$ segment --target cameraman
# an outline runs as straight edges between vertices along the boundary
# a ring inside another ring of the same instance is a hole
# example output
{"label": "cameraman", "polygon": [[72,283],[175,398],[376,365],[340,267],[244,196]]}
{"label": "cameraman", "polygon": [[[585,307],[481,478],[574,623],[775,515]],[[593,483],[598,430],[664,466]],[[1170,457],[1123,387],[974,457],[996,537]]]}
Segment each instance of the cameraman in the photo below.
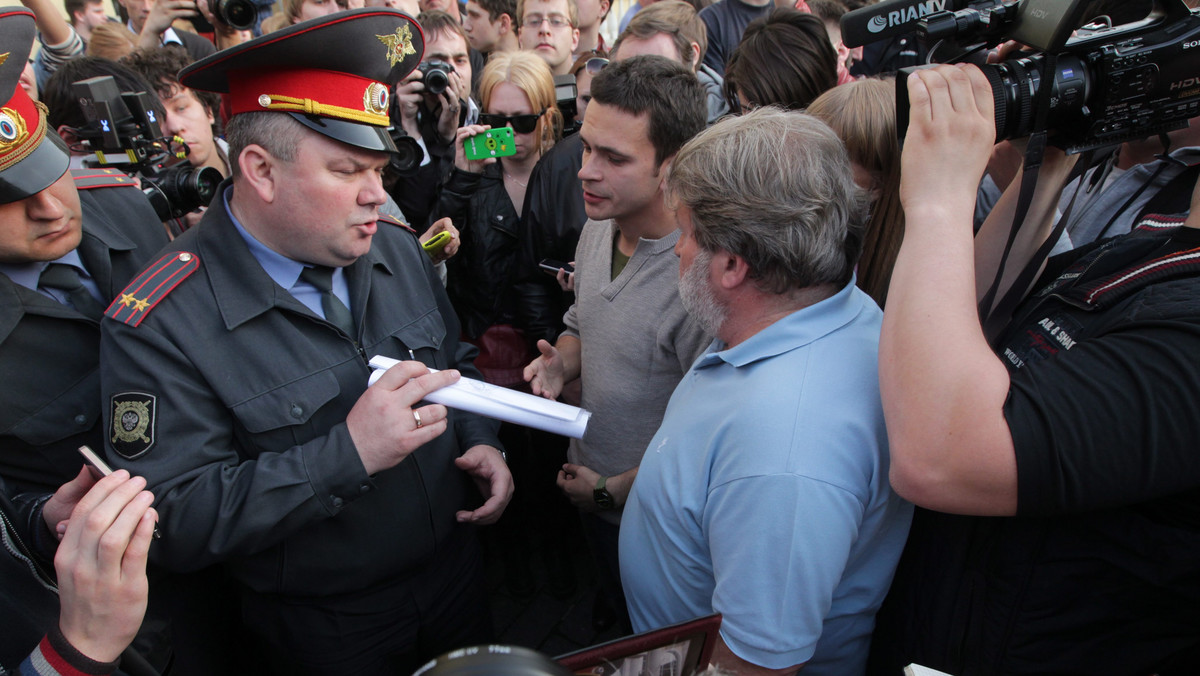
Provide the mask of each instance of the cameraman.
{"label": "cameraman", "polygon": [[[981,71],[972,66],[941,66],[909,76],[911,118],[902,160],[901,196],[908,222],[892,278],[880,347],[880,381],[892,455],[890,477],[896,492],[929,511],[918,510],[905,553],[877,627],[873,660],[877,673],[895,673],[911,661],[955,674],[1031,673],[1140,674],[1194,673],[1200,659],[1200,465],[1193,456],[1200,431],[1200,272],[1200,193],[1187,220],[1153,219],[1150,227],[1050,259],[1038,283],[990,348],[981,329],[974,290],[992,280],[1019,182],[1015,181],[974,241],[971,226],[975,192],[995,140],[992,91]],[[1047,150],[1037,191],[1012,253],[1018,270],[1048,234],[1048,222],[1073,159]]]}
{"label": "cameraman", "polygon": [[[416,140],[422,148],[423,157],[416,171],[400,177],[389,191],[411,223],[420,230],[426,225],[440,183],[454,166],[454,145],[457,129],[478,119],[479,107],[471,98],[472,70],[466,33],[456,19],[445,12],[430,9],[416,17],[426,35],[426,49],[421,66],[406,77],[395,90],[392,122],[401,126],[406,134]],[[430,92],[428,83],[444,77],[449,83],[441,93]]]}

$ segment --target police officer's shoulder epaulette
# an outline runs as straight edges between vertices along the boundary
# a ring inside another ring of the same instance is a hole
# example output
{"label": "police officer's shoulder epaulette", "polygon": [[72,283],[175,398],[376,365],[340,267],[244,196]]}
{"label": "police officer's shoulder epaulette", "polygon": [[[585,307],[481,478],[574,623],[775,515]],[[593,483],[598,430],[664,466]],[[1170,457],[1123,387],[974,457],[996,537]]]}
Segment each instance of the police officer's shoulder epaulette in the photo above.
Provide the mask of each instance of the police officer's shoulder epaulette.
{"label": "police officer's shoulder epaulette", "polygon": [[400,227],[416,235],[418,234],[409,224],[392,215],[384,214],[379,214],[378,222]]}
{"label": "police officer's shoulder epaulette", "polygon": [[98,168],[94,169],[72,169],[71,173],[77,188],[81,190],[115,187],[136,187],[137,185],[134,179],[125,173],[115,169],[107,169]]}
{"label": "police officer's shoulder epaulette", "polygon": [[198,269],[200,262],[198,256],[189,252],[173,252],[164,256],[145,269],[141,274],[128,284],[119,296],[115,298],[106,311],[106,316],[136,328],[149,312],[185,279]]}

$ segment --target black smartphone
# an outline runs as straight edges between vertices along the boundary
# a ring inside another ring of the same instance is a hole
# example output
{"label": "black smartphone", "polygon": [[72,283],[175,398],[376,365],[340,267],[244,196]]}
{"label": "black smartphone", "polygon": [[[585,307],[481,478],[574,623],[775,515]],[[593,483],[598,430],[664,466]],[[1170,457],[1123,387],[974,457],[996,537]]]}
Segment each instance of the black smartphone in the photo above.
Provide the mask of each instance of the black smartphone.
{"label": "black smartphone", "polygon": [[575,270],[572,264],[551,259],[543,259],[539,264],[540,268],[556,275],[560,268],[570,274],[574,273]]}

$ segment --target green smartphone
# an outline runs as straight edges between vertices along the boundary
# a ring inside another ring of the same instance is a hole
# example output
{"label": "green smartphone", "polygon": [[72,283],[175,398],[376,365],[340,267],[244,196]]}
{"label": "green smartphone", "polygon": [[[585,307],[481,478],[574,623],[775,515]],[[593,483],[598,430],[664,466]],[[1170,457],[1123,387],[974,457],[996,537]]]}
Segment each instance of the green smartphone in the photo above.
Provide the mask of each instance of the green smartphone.
{"label": "green smartphone", "polygon": [[510,126],[495,128],[467,138],[464,142],[465,155],[468,160],[478,160],[510,156],[516,153],[513,130]]}
{"label": "green smartphone", "polygon": [[452,237],[451,233],[447,231],[442,231],[427,241],[422,244],[422,247],[429,256],[433,258],[451,241]]}

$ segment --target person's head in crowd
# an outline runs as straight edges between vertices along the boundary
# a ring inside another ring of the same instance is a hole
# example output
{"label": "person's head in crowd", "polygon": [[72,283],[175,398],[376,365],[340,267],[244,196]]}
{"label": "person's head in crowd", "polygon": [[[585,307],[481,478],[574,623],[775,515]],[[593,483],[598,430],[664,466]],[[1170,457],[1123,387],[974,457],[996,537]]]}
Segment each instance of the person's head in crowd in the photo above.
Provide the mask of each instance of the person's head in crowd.
{"label": "person's head in crowd", "polygon": [[144,26],[146,20],[156,0],[114,0],[123,9],[128,22],[129,26],[134,33],[140,34]]}
{"label": "person's head in crowd", "polygon": [[460,100],[466,101],[471,93],[472,77],[473,73],[469,55],[469,45],[467,36],[460,22],[449,14],[438,10],[427,10],[415,17],[425,33],[425,50],[422,61],[440,60],[453,66],[458,75],[457,94]]}
{"label": "person's head in crowd", "polygon": [[[838,82],[841,84],[850,81],[849,70],[855,60],[855,51],[846,46],[842,39],[840,23],[841,17],[848,12],[846,5],[839,0],[807,0],[807,4],[811,13],[823,21],[831,43],[838,55]],[[861,55],[861,49],[857,52]]]}
{"label": "person's head in crowd", "polygon": [[[861,247],[865,207],[861,191],[854,183],[848,155],[835,133],[815,116],[768,106],[739,117],[727,118],[706,130],[680,150],[670,168],[666,184],[667,204],[675,209],[682,233],[675,250],[680,256],[680,297],[687,311],[715,334],[721,336],[721,326],[730,312],[730,296],[711,280],[711,268],[727,269],[732,259],[742,259],[759,294],[787,299],[809,289],[828,286],[835,292],[851,280]],[[764,158],[769,158],[770,171],[763,171]]]}
{"label": "person's head in crowd", "polygon": [[520,162],[532,156],[539,156],[552,146],[562,125],[561,115],[557,109],[553,77],[544,61],[533,54],[517,51],[494,54],[480,76],[480,103],[484,112],[480,117],[480,123],[496,127],[507,124],[513,128],[517,154],[512,157],[513,161]]}
{"label": "person's head in crowd", "polygon": [[177,79],[178,72],[191,63],[190,57],[181,46],[169,45],[162,47],[136,50],[120,62],[137,72],[152,84],[159,101],[165,109],[165,115],[162,119],[162,129],[165,134],[182,138],[189,148],[189,159],[194,167],[214,167],[226,177],[230,170],[217,147],[215,123],[219,113],[220,101],[219,96],[211,92],[193,90],[181,85]]}
{"label": "person's head in crowd", "polygon": [[102,0],[64,0],[64,8],[71,24],[82,39],[86,42],[90,40],[92,29],[109,22]]}
{"label": "person's head in crowd", "polygon": [[[87,154],[79,144],[77,130],[88,126],[84,111],[72,89],[72,83],[95,77],[112,76],[119,92],[154,92],[154,87],[141,76],[129,68],[111,60],[98,57],[82,56],[63,63],[47,82],[41,97],[49,109],[48,122],[70,146],[73,153]],[[160,120],[166,116],[156,97],[151,97],[155,112]]]}
{"label": "person's head in crowd", "polygon": [[747,26],[741,41],[728,60],[725,70],[724,88],[731,110],[748,110],[772,104],[787,109],[804,109],[820,94],[837,84],[837,54],[830,42],[823,23],[814,15],[787,8],[776,8],[766,16],[754,20]]}
{"label": "person's head in crowd", "polygon": [[414,17],[420,13],[419,3],[415,0],[365,0],[365,6],[370,7],[386,7],[400,10]]}
{"label": "person's head in crowd", "polygon": [[900,172],[900,149],[896,134],[895,83],[889,80],[867,78],[840,85],[822,94],[808,107],[807,112],[827,123],[842,140],[849,154],[856,183],[867,193],[871,206],[858,269],[858,285],[882,307],[885,303],[892,270],[904,233],[904,215],[899,196]]}
{"label": "person's head in crowd", "polygon": [[599,35],[600,25],[610,9],[610,0],[576,0],[578,19],[578,27],[580,34],[580,42],[577,49],[586,50],[594,49],[599,46]]}
{"label": "person's head in crowd", "polygon": [[128,55],[136,49],[138,37],[124,25],[113,22],[109,22],[94,28],[85,51],[86,55],[116,61]]}
{"label": "person's head in crowd", "polygon": [[19,86],[24,89],[28,96],[34,100],[39,100],[39,94],[37,86],[36,77],[32,61],[27,61],[19,78]]}
{"label": "person's head in crowd", "polygon": [[457,22],[461,23],[461,14],[458,0],[418,0],[419,8],[421,12],[440,11],[450,14]]}
{"label": "person's head in crowd", "polygon": [[595,74],[610,63],[604,50],[589,50],[581,53],[572,66],[571,73],[575,78],[577,91],[576,102],[576,122],[582,122],[588,105],[591,100],[591,82]]}
{"label": "person's head in crowd", "polygon": [[593,78],[591,90],[593,98],[579,134],[584,148],[583,163],[578,175],[584,192],[585,212],[593,220],[632,218],[643,213],[658,213],[662,207],[662,172],[681,146],[706,125],[706,94],[693,73],[677,61],[658,56],[641,56],[609,64]]}
{"label": "person's head in crowd", "polygon": [[283,12],[287,17],[287,24],[293,24],[334,13],[342,9],[335,0],[283,0],[282,5]]}
{"label": "person's head in crowd", "polygon": [[3,110],[5,137],[0,150],[0,263],[17,264],[57,260],[77,247],[82,238],[80,202],[72,176],[68,171],[69,157],[65,144],[45,122],[46,106],[31,98],[19,81],[34,41],[35,28],[33,16],[22,14],[5,14],[3,24],[7,59],[0,60],[0,106]]}
{"label": "person's head in crowd", "polygon": [[468,0],[462,23],[471,47],[486,54],[496,51],[510,51],[518,48],[517,32],[518,20],[516,0]]}
{"label": "person's head in crowd", "polygon": [[572,55],[577,48],[579,40],[577,0],[518,0],[517,10],[520,17],[519,42],[521,49],[532,51],[545,60],[555,75],[567,74],[573,62]]}
{"label": "person's head in crowd", "polygon": [[707,31],[704,23],[691,5],[680,0],[661,0],[635,14],[624,31],[617,38],[611,51],[614,59],[623,59],[646,54],[655,54],[676,60],[695,71],[702,61],[707,48]]}

